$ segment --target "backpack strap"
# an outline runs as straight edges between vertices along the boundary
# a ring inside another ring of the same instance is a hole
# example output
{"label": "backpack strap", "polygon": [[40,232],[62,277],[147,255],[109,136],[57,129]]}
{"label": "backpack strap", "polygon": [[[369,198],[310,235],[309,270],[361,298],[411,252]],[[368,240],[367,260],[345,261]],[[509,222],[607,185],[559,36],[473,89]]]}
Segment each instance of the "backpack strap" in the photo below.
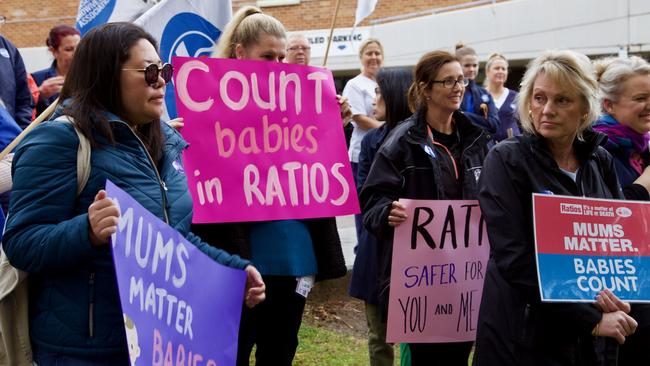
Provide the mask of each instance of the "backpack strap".
{"label": "backpack strap", "polygon": [[72,124],[79,140],[79,144],[77,154],[77,196],[79,196],[81,192],[85,187],[90,175],[91,164],[90,160],[91,156],[91,149],[90,142],[80,130],[72,118],[63,114],[54,120],[55,121]]}

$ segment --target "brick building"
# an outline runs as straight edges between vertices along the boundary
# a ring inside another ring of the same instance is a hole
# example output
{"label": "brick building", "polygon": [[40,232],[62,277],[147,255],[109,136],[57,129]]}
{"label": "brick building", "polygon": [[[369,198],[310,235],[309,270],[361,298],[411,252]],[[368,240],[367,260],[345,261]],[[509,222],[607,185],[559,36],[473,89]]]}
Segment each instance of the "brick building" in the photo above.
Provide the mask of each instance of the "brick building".
{"label": "brick building", "polygon": [[[379,0],[374,13],[363,22],[353,35],[351,31],[357,0],[342,0],[334,39],[343,39],[330,52],[327,66],[338,76],[349,76],[358,72],[359,62],[355,47],[366,37],[377,37],[383,42],[386,53],[385,66],[405,66],[415,64],[422,53],[434,49],[452,50],[455,43],[461,41],[476,48],[480,60],[485,60],[490,53],[497,51],[510,58],[514,82],[527,62],[544,50],[568,48],[593,56],[632,53],[646,55],[650,49],[650,2],[642,0],[627,1],[589,0],[589,12],[584,12],[585,0],[566,0],[559,2],[540,0]],[[58,24],[74,24],[79,0],[0,0],[0,15],[6,17],[6,23],[0,26],[0,32],[19,47],[33,70],[49,65],[44,47],[44,41],[50,28]],[[312,63],[317,65],[322,63],[336,0],[232,0],[234,11],[245,5],[257,5],[284,23],[288,31],[305,33],[312,44]],[[46,60],[45,64],[30,65],[31,60]],[[357,43],[344,40],[351,36]],[[537,14],[533,18],[526,14]],[[152,1],[148,0],[126,0],[131,1]]]}
{"label": "brick building", "polygon": [[[58,24],[74,25],[78,6],[80,0],[1,0],[0,5],[0,14],[6,18],[5,24],[0,27],[0,33],[15,43],[17,47],[38,47],[43,46],[49,29]],[[336,0],[274,0],[268,1],[232,0],[234,12],[243,5],[255,5],[262,6],[263,10],[279,19],[286,27],[288,31],[299,31],[315,29],[324,29],[330,27]],[[380,0],[374,13],[360,25],[365,26],[381,20],[410,13],[415,13],[432,9],[473,2],[470,0]],[[337,27],[352,27],[356,5],[356,0],[341,0],[339,15],[337,19]],[[264,6],[264,4],[281,4],[293,4],[277,6]]]}
{"label": "brick building", "polygon": [[[283,0],[259,1],[233,0],[234,11],[244,5],[260,5],[278,3],[297,3],[292,5],[262,7],[265,11],[282,21],[288,31],[298,31],[330,28],[333,14],[335,9],[336,0],[303,0],[297,1],[293,0],[281,1]],[[375,10],[360,26],[366,26],[391,17],[401,16],[407,14],[412,14],[437,8],[443,8],[448,6],[476,2],[472,0],[379,0]],[[357,0],[341,0],[336,27],[352,27],[354,20]]]}
{"label": "brick building", "polygon": [[28,47],[44,47],[49,30],[54,26],[61,24],[74,25],[79,1],[77,0],[2,0],[0,3],[0,15],[6,18],[5,24],[0,25],[0,33],[11,41],[19,48]]}

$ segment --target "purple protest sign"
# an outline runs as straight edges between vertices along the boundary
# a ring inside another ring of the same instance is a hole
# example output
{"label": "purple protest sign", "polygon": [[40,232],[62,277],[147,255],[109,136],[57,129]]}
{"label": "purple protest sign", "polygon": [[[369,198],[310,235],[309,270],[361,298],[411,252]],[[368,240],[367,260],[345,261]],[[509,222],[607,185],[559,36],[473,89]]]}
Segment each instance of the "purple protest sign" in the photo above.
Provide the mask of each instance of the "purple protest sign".
{"label": "purple protest sign", "polygon": [[183,136],[190,144],[183,155],[188,184],[194,203],[194,223],[253,221],[325,217],[358,213],[359,208],[331,72],[327,69],[280,63],[226,59],[173,57],[178,112],[184,119]]}
{"label": "purple protest sign", "polygon": [[246,272],[220,265],[189,242],[179,233],[145,209],[129,195],[108,180],[106,186],[107,195],[117,203],[121,212],[117,233],[112,236],[113,255],[130,356],[132,365],[188,365],[227,366],[236,364],[237,339],[245,286]]}
{"label": "purple protest sign", "polygon": [[480,209],[477,201],[465,200],[433,201],[429,200],[400,200],[406,207],[407,219],[395,229],[393,251],[387,332],[387,342],[420,343],[438,343],[471,341],[475,339],[478,311],[481,299],[485,271],[489,254],[488,237]]}

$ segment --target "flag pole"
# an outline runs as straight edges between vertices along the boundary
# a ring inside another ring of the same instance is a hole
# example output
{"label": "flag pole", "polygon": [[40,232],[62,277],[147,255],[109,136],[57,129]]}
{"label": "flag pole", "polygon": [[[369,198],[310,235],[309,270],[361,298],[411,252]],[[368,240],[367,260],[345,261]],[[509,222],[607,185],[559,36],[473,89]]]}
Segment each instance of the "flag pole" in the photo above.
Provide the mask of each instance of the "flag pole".
{"label": "flag pole", "polygon": [[337,0],[336,3],[334,14],[332,20],[328,41],[323,62],[323,66],[324,68],[327,64],[328,57],[329,51],[331,44],[336,21],[337,18],[340,5],[340,0]]}

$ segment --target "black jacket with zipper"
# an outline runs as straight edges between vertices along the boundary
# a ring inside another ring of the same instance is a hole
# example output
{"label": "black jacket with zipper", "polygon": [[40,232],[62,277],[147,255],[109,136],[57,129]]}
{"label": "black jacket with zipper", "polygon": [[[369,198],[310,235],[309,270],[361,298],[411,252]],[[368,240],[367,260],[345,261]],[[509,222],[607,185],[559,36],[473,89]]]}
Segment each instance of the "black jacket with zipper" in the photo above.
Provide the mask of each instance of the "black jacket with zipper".
{"label": "black jacket with zipper", "polygon": [[583,133],[584,141],[576,140],[573,145],[579,164],[576,181],[561,171],[542,137],[529,135],[510,138],[500,143],[488,154],[480,182],[479,201],[487,226],[491,249],[479,315],[476,344],[475,365],[597,365],[591,331],[602,318],[601,312],[591,305],[583,303],[541,303],[537,276],[534,243],[532,203],[532,193],[539,193],[612,199],[623,199],[612,158],[600,145],[607,139],[604,135],[587,130]]}
{"label": "black jacket with zipper", "polygon": [[488,142],[491,136],[482,129],[472,124],[464,114],[458,111],[453,114],[456,131],[459,137],[460,156],[456,163],[459,176],[457,180],[462,197],[449,197],[442,181],[450,181],[443,178],[442,159],[451,159],[446,149],[433,143],[427,132],[427,125],[423,111],[419,111],[397,126],[389,135],[377,153],[374,161],[360,194],[364,226],[381,240],[379,278],[379,302],[384,311],[387,311],[388,293],[392,252],[393,228],[388,225],[388,216],[392,202],[401,198],[412,199],[475,199],[478,191],[478,180],[488,148]]}

